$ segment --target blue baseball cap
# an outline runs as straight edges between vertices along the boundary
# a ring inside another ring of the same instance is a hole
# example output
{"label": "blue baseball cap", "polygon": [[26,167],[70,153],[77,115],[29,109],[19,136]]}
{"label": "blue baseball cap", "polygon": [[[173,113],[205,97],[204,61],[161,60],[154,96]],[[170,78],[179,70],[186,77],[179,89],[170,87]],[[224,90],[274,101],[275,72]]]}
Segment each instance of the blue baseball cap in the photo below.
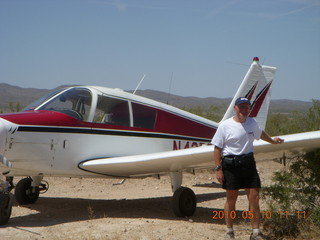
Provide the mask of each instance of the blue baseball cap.
{"label": "blue baseball cap", "polygon": [[244,97],[240,97],[235,101],[235,105],[237,105],[241,104],[246,103],[250,105],[251,105],[251,104],[250,100]]}

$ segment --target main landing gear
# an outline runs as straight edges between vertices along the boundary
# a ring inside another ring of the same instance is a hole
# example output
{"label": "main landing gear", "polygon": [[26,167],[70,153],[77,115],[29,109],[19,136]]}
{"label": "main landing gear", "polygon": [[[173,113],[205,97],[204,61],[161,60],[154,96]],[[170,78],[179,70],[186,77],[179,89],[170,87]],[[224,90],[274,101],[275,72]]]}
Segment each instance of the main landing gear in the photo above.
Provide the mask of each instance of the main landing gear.
{"label": "main landing gear", "polygon": [[170,174],[172,186],[172,190],[174,193],[172,201],[172,204],[173,210],[176,216],[181,217],[189,217],[193,215],[196,209],[196,197],[193,191],[189,188],[185,187],[181,187],[182,181],[182,173],[180,172],[172,172]]}

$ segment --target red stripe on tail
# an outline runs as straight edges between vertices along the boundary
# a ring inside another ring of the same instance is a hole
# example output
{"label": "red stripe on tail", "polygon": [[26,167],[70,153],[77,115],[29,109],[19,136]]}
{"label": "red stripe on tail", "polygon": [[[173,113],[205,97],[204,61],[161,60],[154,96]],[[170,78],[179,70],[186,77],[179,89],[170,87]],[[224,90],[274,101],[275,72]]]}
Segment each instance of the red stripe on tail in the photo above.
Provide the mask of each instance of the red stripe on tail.
{"label": "red stripe on tail", "polygon": [[247,99],[251,100],[252,97],[256,88],[258,82],[257,81],[254,85],[245,96]]}
{"label": "red stripe on tail", "polygon": [[257,96],[251,107],[251,111],[249,115],[251,117],[255,117],[257,116],[262,105],[269,90],[271,86],[272,82],[271,80],[264,88],[263,88]]}

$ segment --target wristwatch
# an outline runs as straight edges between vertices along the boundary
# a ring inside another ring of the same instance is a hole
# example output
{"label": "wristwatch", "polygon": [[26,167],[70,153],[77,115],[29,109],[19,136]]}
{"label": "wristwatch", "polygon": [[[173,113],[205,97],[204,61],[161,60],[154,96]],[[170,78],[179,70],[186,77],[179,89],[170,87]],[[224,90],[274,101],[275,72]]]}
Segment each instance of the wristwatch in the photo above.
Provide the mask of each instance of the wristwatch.
{"label": "wristwatch", "polygon": [[220,165],[216,165],[218,166],[215,166],[214,170],[217,171],[222,169],[222,166]]}

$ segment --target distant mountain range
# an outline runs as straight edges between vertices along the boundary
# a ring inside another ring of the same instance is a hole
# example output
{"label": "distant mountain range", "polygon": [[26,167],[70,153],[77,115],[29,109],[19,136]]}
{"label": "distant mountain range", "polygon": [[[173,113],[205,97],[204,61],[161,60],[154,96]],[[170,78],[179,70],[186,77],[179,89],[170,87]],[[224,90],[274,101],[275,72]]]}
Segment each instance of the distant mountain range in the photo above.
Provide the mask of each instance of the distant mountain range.
{"label": "distant mountain range", "polygon": [[[172,105],[176,107],[187,109],[198,107],[205,109],[203,110],[209,109],[212,105],[220,108],[224,112],[230,103],[232,98],[219,98],[211,97],[207,98],[195,97],[186,97],[165,93],[160,91],[150,90],[137,90],[136,95],[143,96],[161,102]],[[47,89],[23,88],[4,83],[0,83],[0,112],[10,112],[10,104],[15,107],[19,107],[22,108],[26,106],[37,99],[46,94],[51,90]],[[271,100],[270,107],[270,112],[289,113],[295,111],[306,111],[311,105],[312,107],[312,102],[282,99],[283,100]],[[127,92],[133,92],[132,90]]]}

